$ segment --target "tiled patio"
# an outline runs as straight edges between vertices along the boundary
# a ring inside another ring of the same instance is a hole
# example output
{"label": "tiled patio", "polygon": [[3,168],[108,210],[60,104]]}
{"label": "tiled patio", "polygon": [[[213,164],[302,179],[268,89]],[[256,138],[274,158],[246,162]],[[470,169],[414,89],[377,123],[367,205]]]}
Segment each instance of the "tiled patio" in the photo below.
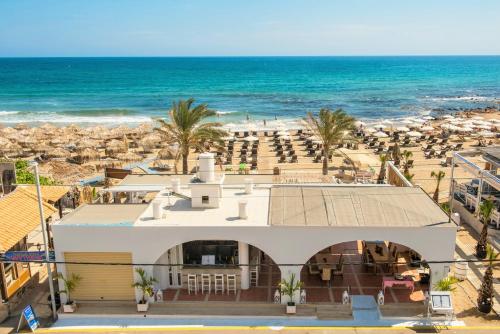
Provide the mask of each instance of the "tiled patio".
{"label": "tiled patio", "polygon": [[[331,252],[336,260],[342,253],[346,263],[352,263],[345,266],[343,277],[334,277],[329,285],[321,280],[320,274],[310,274],[306,265],[301,272],[301,278],[307,293],[307,303],[328,304],[341,302],[342,294],[346,289],[350,288],[352,294],[371,295],[375,297],[381,289],[384,274],[380,271],[375,275],[372,269],[356,264],[361,262],[361,249],[357,242],[350,242],[336,245],[330,248]],[[236,294],[219,293],[201,294],[201,292],[189,294],[186,289],[172,289],[164,291],[164,301],[189,301],[212,302],[216,301],[237,302],[263,302],[272,303],[274,294],[281,277],[280,270],[269,258],[265,257],[259,273],[259,284],[247,290],[238,290]],[[385,290],[385,303],[397,303],[424,302],[424,292],[428,289],[428,285],[422,285],[416,280],[413,294],[408,288],[396,286]],[[411,268],[402,263],[398,268],[398,273],[413,275],[418,279],[416,268]]]}
{"label": "tiled patio", "polygon": [[[304,283],[305,288],[307,292],[307,303],[340,303],[343,291],[350,287],[352,294],[373,295],[375,298],[382,286],[382,279],[384,275],[381,271],[374,274],[372,268],[366,268],[361,264],[361,247],[358,242],[354,241],[335,245],[330,248],[331,254],[334,254],[335,261],[338,261],[340,254],[343,254],[345,263],[351,263],[344,266],[344,277],[334,277],[329,285],[322,281],[319,274],[311,275],[307,267],[304,267],[301,272],[301,279]],[[396,303],[421,302],[425,299],[424,292],[428,289],[428,285],[421,285],[417,280],[415,283],[415,289],[413,293],[408,289],[404,287],[396,287],[386,289],[385,298],[385,303]],[[404,264],[400,264],[397,269],[400,274],[413,275],[418,278],[416,268],[411,268]],[[386,276],[391,274],[385,273]]]}

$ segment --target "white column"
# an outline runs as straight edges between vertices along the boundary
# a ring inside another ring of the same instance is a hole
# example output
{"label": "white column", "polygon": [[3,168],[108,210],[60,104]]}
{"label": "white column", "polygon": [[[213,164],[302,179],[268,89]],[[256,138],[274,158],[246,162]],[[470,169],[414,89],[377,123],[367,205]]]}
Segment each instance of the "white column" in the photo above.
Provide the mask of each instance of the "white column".
{"label": "white column", "polygon": [[450,269],[450,264],[446,263],[431,263],[429,264],[430,272],[430,281],[429,290],[434,290],[434,285],[439,281],[444,278],[448,276]]}
{"label": "white column", "polygon": [[[280,266],[281,276],[281,280],[285,280],[288,282],[291,278],[293,274],[295,282],[300,281],[300,274],[302,267],[300,266]],[[300,291],[296,291],[293,298],[293,301],[298,304],[300,301]],[[285,304],[289,302],[289,300],[288,296],[283,296],[282,294],[281,299],[281,304]]]}
{"label": "white column", "polygon": [[250,285],[249,261],[249,245],[246,243],[242,242],[238,242],[238,260],[240,265],[241,271],[241,289],[244,290],[249,289]]}
{"label": "white column", "polygon": [[477,200],[477,204],[475,208],[475,214],[478,214],[480,210],[481,199],[481,195],[483,190],[483,175],[481,172],[480,176],[480,180],[478,188]]}

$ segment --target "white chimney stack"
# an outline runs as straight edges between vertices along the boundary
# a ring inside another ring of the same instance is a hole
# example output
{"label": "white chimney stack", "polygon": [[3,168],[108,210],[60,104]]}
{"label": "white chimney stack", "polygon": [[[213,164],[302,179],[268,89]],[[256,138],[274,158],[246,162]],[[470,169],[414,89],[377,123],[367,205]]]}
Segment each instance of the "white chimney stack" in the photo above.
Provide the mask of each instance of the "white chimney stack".
{"label": "white chimney stack", "polygon": [[180,179],[178,178],[172,178],[171,181],[172,191],[176,193],[180,193]]}
{"label": "white chimney stack", "polygon": [[247,178],[244,180],[245,184],[245,194],[251,194],[253,190],[253,179],[249,178]]}
{"label": "white chimney stack", "polygon": [[214,155],[215,154],[206,152],[207,153],[201,153],[199,156],[199,172],[198,170],[199,178],[204,182],[213,182],[215,179],[215,160]]}
{"label": "white chimney stack", "polygon": [[156,200],[152,202],[153,210],[153,218],[156,219],[161,219],[162,217],[162,210],[161,206],[162,202],[160,200]]}
{"label": "white chimney stack", "polygon": [[239,210],[239,218],[242,219],[247,219],[247,201],[243,200],[242,200],[238,202]]}

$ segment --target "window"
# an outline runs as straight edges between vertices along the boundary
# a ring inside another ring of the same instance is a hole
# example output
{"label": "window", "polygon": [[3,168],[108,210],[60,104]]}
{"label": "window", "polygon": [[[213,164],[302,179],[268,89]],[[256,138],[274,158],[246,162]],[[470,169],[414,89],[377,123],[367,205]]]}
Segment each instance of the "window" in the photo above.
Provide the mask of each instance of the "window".
{"label": "window", "polygon": [[202,196],[202,204],[209,204],[209,196],[205,195],[206,196]]}

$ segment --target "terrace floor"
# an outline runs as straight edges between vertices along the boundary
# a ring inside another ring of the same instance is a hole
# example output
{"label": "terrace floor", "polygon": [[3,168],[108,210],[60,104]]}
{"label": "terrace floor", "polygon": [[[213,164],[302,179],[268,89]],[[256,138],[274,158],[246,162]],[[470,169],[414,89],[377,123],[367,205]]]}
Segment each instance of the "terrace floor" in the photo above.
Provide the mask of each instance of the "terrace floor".
{"label": "terrace floor", "polygon": [[[352,295],[371,295],[376,297],[382,286],[382,278],[386,275],[393,275],[380,270],[375,275],[372,268],[364,268],[361,264],[361,250],[356,241],[344,243],[331,247],[332,254],[344,254],[345,264],[343,277],[334,277],[329,285],[321,280],[320,275],[311,275],[306,266],[302,269],[301,276],[307,295],[307,303],[324,304],[341,303],[342,293],[349,288]],[[274,294],[281,277],[279,269],[268,257],[264,257],[259,275],[258,285],[246,290],[237,290],[236,294],[218,293],[202,294],[201,292],[188,294],[187,289],[171,289],[164,291],[163,300],[170,302],[175,301],[184,302],[247,302],[272,303]],[[400,264],[397,268],[399,273],[415,276],[415,289],[412,293],[408,288],[396,286],[386,289],[385,298],[385,303],[422,303],[425,299],[424,294],[429,285],[420,284],[416,268],[412,268],[405,264]]]}

